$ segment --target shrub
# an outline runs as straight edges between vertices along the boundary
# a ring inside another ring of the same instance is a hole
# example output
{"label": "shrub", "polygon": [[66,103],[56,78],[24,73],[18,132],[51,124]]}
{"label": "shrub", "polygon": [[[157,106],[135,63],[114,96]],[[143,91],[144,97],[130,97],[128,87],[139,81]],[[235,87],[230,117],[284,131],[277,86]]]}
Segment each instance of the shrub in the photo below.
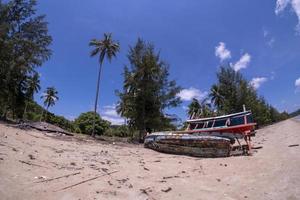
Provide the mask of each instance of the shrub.
{"label": "shrub", "polygon": [[104,135],[108,136],[125,137],[131,137],[132,135],[132,131],[129,130],[128,126],[124,125],[114,125],[112,126],[108,129],[105,131]]}
{"label": "shrub", "polygon": [[[86,134],[91,134],[92,132],[94,116],[94,114],[91,110],[90,112],[81,113],[77,119],[75,119],[75,123],[78,127],[79,128],[81,133]],[[110,124],[111,123],[107,121],[102,119],[101,118],[99,114],[96,114],[95,127],[95,134],[101,135],[109,128]]]}

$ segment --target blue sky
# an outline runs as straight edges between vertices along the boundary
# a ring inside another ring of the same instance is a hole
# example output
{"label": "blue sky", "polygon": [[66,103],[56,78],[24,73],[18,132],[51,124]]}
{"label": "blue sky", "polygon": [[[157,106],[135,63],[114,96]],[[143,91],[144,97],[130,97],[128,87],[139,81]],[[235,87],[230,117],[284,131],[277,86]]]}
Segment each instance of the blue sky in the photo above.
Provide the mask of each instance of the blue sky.
{"label": "blue sky", "polygon": [[[170,78],[176,80],[185,90],[180,93],[183,102],[181,106],[168,112],[176,114],[184,120],[186,116],[184,108],[192,97],[203,98],[209,90],[211,85],[216,82],[216,73],[221,63],[230,63],[235,70],[239,70],[257,89],[258,93],[266,98],[266,100],[280,110],[292,111],[300,108],[300,0],[233,0],[229,1],[213,0],[164,1],[144,0],[62,0],[39,0],[38,5],[38,12],[47,15],[46,19],[49,23],[49,31],[53,39],[52,49],[54,54],[39,70],[41,77],[42,91],[49,86],[55,86],[58,90],[60,99],[50,111],[68,118],[73,119],[83,112],[92,110],[95,97],[96,82],[98,67],[97,58],[89,58],[90,48],[87,43],[93,38],[101,39],[106,31],[113,33],[113,39],[120,41],[121,51],[111,63],[105,62],[100,90],[99,109],[103,117],[115,123],[120,123],[124,121],[117,116],[114,107],[118,99],[115,95],[115,90],[122,88],[122,74],[124,65],[129,63],[126,57],[130,45],[134,45],[138,37],[153,43],[161,54],[161,58],[170,64]],[[38,93],[36,99],[41,102]]]}

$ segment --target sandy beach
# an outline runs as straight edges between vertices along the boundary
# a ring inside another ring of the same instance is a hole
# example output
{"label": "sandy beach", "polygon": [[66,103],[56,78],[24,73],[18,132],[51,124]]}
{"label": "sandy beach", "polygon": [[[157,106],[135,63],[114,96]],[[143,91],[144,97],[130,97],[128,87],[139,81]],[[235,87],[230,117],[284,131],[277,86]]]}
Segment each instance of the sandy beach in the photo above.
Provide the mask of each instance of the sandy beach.
{"label": "sandy beach", "polygon": [[159,153],[152,150],[143,148],[143,146],[123,143],[110,143],[102,141],[96,141],[67,136],[54,137],[38,131],[17,129],[2,123],[0,129],[0,199],[6,200],[29,199],[58,199],[63,200],[74,199],[78,200],[91,199],[200,199],[284,199],[293,200],[300,199],[300,121],[290,119],[273,125],[268,126],[257,131],[257,135],[253,139],[254,145],[263,147],[255,150],[253,156],[241,156],[222,158],[200,158]]}

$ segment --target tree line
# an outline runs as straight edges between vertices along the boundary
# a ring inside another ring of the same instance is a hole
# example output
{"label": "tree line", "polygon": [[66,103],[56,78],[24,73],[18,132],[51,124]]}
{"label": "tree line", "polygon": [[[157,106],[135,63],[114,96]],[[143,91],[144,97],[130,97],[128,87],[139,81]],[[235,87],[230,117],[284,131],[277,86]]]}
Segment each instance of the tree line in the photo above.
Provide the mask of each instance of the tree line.
{"label": "tree line", "polygon": [[[54,105],[58,98],[58,91],[53,87],[48,87],[42,97],[44,101],[44,109],[34,101],[34,94],[40,90],[40,79],[37,68],[50,58],[51,54],[50,46],[52,39],[48,32],[47,23],[44,15],[36,15],[36,0],[11,0],[6,3],[0,2],[0,112],[1,118],[19,119],[36,121],[41,120],[49,122],[71,131],[84,133],[93,135],[107,133],[111,135],[118,134],[122,136],[132,135],[136,131],[140,140],[146,132],[162,130],[174,130],[178,128],[174,122],[178,119],[166,112],[171,108],[179,106],[182,100],[177,95],[182,89],[174,80],[169,80],[169,64],[163,60],[153,44],[138,38],[136,43],[130,47],[127,55],[128,65],[124,65],[123,76],[123,90],[117,90],[115,94],[119,97],[117,111],[126,121],[126,125],[118,127],[112,125],[107,121],[103,120],[97,112],[100,80],[104,60],[106,59],[110,62],[119,52],[120,44],[112,39],[112,33],[105,33],[101,39],[92,39],[88,45],[93,48],[90,56],[99,58],[99,69],[97,80],[94,110],[81,114],[75,121],[70,121],[61,116],[57,116],[49,112],[48,108]],[[217,74],[217,82],[211,86],[209,95],[204,99],[193,99],[188,107],[187,116],[192,117],[207,117],[242,111],[243,105],[252,110],[255,121],[260,125],[264,125],[286,119],[288,114],[279,112],[262,97],[258,95],[256,91],[243,76],[240,72],[236,72],[229,66],[221,66]]]}

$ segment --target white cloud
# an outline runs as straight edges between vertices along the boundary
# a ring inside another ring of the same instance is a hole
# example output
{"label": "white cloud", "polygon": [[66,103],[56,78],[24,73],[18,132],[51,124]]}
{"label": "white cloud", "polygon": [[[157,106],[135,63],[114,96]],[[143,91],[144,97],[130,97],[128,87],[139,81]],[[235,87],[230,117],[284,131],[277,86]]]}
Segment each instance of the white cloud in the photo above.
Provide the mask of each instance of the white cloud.
{"label": "white cloud", "polygon": [[226,46],[224,42],[220,42],[218,46],[216,47],[215,48],[215,55],[220,58],[221,61],[223,61],[223,60],[231,58],[231,53],[227,48],[226,50]]}
{"label": "white cloud", "polygon": [[292,0],[277,0],[276,3],[275,14],[277,15],[285,9],[290,2]]}
{"label": "white cloud", "polygon": [[275,79],[276,75],[276,74],[273,70],[271,73],[270,79],[273,80]]}
{"label": "white cloud", "polygon": [[188,107],[186,106],[182,106],[183,111],[184,110],[188,110]]}
{"label": "white cloud", "polygon": [[262,84],[268,80],[266,77],[255,77],[257,78],[253,78],[250,82],[250,84],[254,89],[258,89]]}
{"label": "white cloud", "polygon": [[273,47],[274,41],[275,43],[275,38],[273,36],[268,42],[267,40],[267,45],[271,47]]}
{"label": "white cloud", "polygon": [[300,76],[299,78],[295,80],[295,86],[298,88],[300,88]]}
{"label": "white cloud", "polygon": [[101,118],[105,119],[105,120],[109,121],[114,125],[120,125],[124,124],[124,118],[120,117],[120,114],[119,116],[116,110],[116,105],[114,104],[112,105],[110,105],[104,106],[102,110],[101,111]]}
{"label": "white cloud", "polygon": [[239,59],[241,60],[237,61],[233,66],[232,64],[232,67],[235,71],[239,71],[240,69],[247,68],[249,63],[251,60],[251,56],[247,53],[246,53]]}
{"label": "white cloud", "polygon": [[296,31],[300,32],[300,0],[277,0],[276,3],[275,14],[277,15],[284,11],[286,7],[290,4],[292,9],[295,13],[296,14],[298,19],[298,23],[296,27]]}
{"label": "white cloud", "polygon": [[106,120],[112,123],[112,125],[123,125],[125,122],[126,121],[122,118],[121,117],[117,118],[108,116],[103,116],[102,114],[101,118],[102,116],[102,119]]}
{"label": "white cloud", "polygon": [[189,101],[193,99],[194,98],[201,100],[202,99],[206,97],[208,93],[205,91],[206,92],[202,92],[198,89],[191,87],[189,89],[185,89],[181,90],[177,96],[181,98],[184,101]]}
{"label": "white cloud", "polygon": [[263,29],[263,36],[266,37],[269,35],[269,31],[265,29]]}

